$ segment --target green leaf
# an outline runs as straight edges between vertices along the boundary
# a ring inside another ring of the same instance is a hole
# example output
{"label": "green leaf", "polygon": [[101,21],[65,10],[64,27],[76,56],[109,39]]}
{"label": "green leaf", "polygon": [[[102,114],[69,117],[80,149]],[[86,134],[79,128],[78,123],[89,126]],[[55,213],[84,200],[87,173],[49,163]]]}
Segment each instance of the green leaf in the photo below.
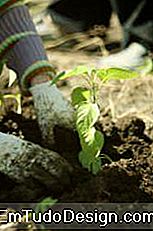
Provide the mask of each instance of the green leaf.
{"label": "green leaf", "polygon": [[86,66],[80,65],[82,66],[78,66],[72,70],[67,73],[66,72],[64,76],[62,76],[62,79],[69,78],[69,77],[83,75],[88,73],[88,67]]}
{"label": "green leaf", "polygon": [[89,154],[84,151],[80,151],[79,154],[79,160],[83,167],[88,169],[90,172],[91,169],[90,168],[92,161],[92,160],[89,155]]}
{"label": "green leaf", "polygon": [[93,150],[94,148],[96,153],[97,151],[96,156],[99,156],[101,150],[104,144],[104,136],[100,131],[96,131],[95,136],[95,137],[94,141],[92,145],[93,145]]}
{"label": "green leaf", "polygon": [[88,169],[89,172],[93,172],[91,173],[95,175],[101,170],[101,159],[99,157],[95,158],[89,158],[91,157],[87,155],[89,154],[83,151],[82,150],[79,154],[79,160],[83,167],[87,169]]}
{"label": "green leaf", "polygon": [[85,139],[81,139],[81,142],[82,150],[79,154],[79,160],[84,168],[86,168],[94,174],[98,174],[97,173],[101,168],[101,159],[99,157],[101,150],[104,144],[104,138],[102,133],[94,129],[95,131],[93,136],[89,143],[84,140]]}
{"label": "green leaf", "polygon": [[82,103],[87,101],[90,102],[91,95],[90,90],[89,90],[86,88],[78,87],[74,89],[71,95],[72,103],[73,106],[77,106]]}
{"label": "green leaf", "polygon": [[89,103],[84,103],[78,107],[76,113],[76,126],[80,136],[82,137],[86,137],[89,130],[96,122],[97,121],[100,114],[99,108],[98,108],[97,104]]}
{"label": "green leaf", "polygon": [[127,79],[131,78],[138,77],[138,73],[135,71],[129,70],[118,68],[111,68],[107,69],[101,69],[97,70],[97,77],[104,81],[107,81],[111,79]]}
{"label": "green leaf", "polygon": [[92,128],[89,133],[91,133],[92,130],[92,135],[87,135],[87,136],[84,140],[84,137],[80,138],[81,145],[83,150],[87,152],[91,157],[91,155],[95,157],[95,156],[99,156],[100,154],[100,152],[104,144],[104,138],[103,134],[99,131],[96,131],[95,128]]}
{"label": "green leaf", "polygon": [[86,145],[91,146],[92,145],[95,138],[96,129],[93,127],[92,127],[86,132],[86,136],[84,138],[83,136],[85,144],[88,144]]}
{"label": "green leaf", "polygon": [[92,168],[92,172],[95,176],[101,169],[101,165],[102,163],[100,158],[98,157],[99,158],[95,158],[93,162],[91,168]]}
{"label": "green leaf", "polygon": [[35,210],[37,212],[42,212],[43,213],[44,212],[49,208],[55,204],[56,204],[58,200],[56,199],[50,198],[52,197],[48,197],[46,198],[37,204]]}
{"label": "green leaf", "polygon": [[81,65],[83,66],[78,66],[70,71],[68,72],[63,72],[59,74],[52,80],[51,84],[53,84],[57,82],[59,80],[64,80],[71,77],[76,76],[78,76],[83,75],[88,73],[88,68],[89,67],[85,66]]}
{"label": "green leaf", "polygon": [[51,85],[55,84],[61,79],[64,74],[65,76],[65,71],[64,71],[60,73],[56,76],[54,78],[51,82]]}

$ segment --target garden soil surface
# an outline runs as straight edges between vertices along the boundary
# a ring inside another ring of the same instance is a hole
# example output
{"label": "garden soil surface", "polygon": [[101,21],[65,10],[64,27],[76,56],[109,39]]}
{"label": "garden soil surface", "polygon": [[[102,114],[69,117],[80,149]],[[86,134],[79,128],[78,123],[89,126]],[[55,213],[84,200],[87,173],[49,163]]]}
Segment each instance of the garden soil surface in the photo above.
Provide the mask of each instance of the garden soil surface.
{"label": "garden soil surface", "polygon": [[[58,128],[55,129],[56,139],[56,145],[54,150],[58,152],[72,164],[75,170],[72,179],[71,184],[63,191],[57,194],[53,194],[52,190],[42,193],[39,198],[36,198],[36,202],[47,196],[51,196],[58,199],[59,202],[74,202],[115,203],[153,203],[153,141],[150,136],[146,135],[145,131],[146,129],[143,120],[134,116],[126,116],[114,122],[108,113],[105,114],[102,114],[96,126],[105,135],[105,143],[102,152],[106,156],[102,158],[103,162],[102,170],[98,175],[94,176],[83,169],[78,162],[77,155],[80,149],[79,141],[75,133]],[[21,138],[35,143],[41,145],[41,136],[34,111],[32,99],[24,98],[22,102],[22,116],[10,109],[15,106],[10,104],[6,105],[7,110],[1,115],[0,126],[0,131],[6,133],[13,134]],[[1,180],[1,188],[5,188],[8,183],[13,188],[12,183],[2,179]],[[15,195],[14,195],[14,202],[20,202]],[[107,155],[112,161],[108,160]]]}
{"label": "garden soil surface", "polygon": [[[113,203],[118,202],[153,202],[153,142],[151,138],[145,134],[145,123],[140,119],[133,116],[125,117],[116,122],[112,122],[112,121],[108,114],[104,114],[96,125],[99,130],[103,132],[105,139],[105,143],[102,152],[104,156],[102,155],[103,164],[102,171],[96,176],[89,174],[86,170],[82,169],[77,159],[77,155],[80,148],[79,141],[74,133],[72,137],[71,131],[67,131],[60,128],[55,128],[56,140],[56,145],[54,149],[67,159],[74,167],[75,171],[71,184],[66,190],[58,195],[53,196],[58,197],[60,202],[107,202]],[[21,138],[35,143],[41,145],[41,136],[34,111],[33,107],[32,100],[23,100],[23,114],[20,115],[12,111],[5,112],[5,115],[1,116],[0,127],[0,131],[6,133],[13,134]],[[52,191],[47,194],[52,194]]]}

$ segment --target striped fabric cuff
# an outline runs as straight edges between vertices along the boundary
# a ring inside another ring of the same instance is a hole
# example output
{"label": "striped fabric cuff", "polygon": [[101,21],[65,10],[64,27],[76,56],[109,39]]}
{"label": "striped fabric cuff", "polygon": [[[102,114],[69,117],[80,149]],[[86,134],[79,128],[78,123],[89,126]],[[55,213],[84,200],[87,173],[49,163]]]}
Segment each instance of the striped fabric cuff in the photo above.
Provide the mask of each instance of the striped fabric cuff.
{"label": "striped fabric cuff", "polygon": [[[19,78],[20,86],[25,85],[23,87],[25,92],[25,86],[28,87],[27,81],[30,81],[29,72],[27,75],[27,70],[30,70],[30,76],[36,74],[49,72],[49,75],[53,75],[53,67],[49,63],[41,39],[38,35],[27,8],[26,6],[17,6],[6,12],[0,19],[0,57],[7,59],[7,66],[16,72]],[[22,76],[24,80],[22,82]],[[34,65],[37,63],[38,65]],[[33,67],[35,67],[34,69],[33,71]],[[43,79],[43,74],[42,77]]]}
{"label": "striped fabric cuff", "polygon": [[[22,93],[25,95],[29,95],[30,92],[26,90],[29,89],[31,86],[31,82],[32,78],[37,78],[38,76],[40,80],[40,78],[41,74],[43,78],[44,72],[48,77],[47,81],[48,81],[54,78],[55,74],[55,69],[48,61],[44,60],[41,61],[38,61],[25,70],[25,71],[22,77],[20,82]],[[41,80],[40,82],[42,82]]]}

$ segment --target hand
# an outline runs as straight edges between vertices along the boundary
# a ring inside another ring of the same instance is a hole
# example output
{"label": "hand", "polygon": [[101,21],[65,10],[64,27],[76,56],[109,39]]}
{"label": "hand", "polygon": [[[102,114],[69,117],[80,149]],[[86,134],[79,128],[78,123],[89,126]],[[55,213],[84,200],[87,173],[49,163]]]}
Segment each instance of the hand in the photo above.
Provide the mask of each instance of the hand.
{"label": "hand", "polygon": [[57,89],[56,85],[51,85],[49,81],[44,83],[33,85],[30,89],[31,94],[32,92],[34,104],[37,115],[39,125],[41,130],[43,141],[43,143],[50,147],[54,144],[54,128],[56,125],[68,128],[72,128],[74,127],[73,114],[73,110],[69,104],[64,98],[61,92]]}

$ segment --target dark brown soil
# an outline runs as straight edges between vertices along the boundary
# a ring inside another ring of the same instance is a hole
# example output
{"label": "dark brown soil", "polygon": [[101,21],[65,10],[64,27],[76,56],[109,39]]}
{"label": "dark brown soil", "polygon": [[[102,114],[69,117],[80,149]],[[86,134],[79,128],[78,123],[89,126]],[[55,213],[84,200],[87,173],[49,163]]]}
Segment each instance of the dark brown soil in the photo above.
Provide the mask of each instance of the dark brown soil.
{"label": "dark brown soil", "polygon": [[[65,157],[74,166],[75,170],[71,185],[63,192],[59,193],[59,195],[52,195],[52,192],[48,191],[47,194],[58,198],[60,202],[114,202],[153,202],[153,154],[152,156],[153,148],[153,143],[151,139],[144,134],[145,129],[145,125],[143,121],[134,117],[126,117],[116,123],[113,123],[108,115],[102,115],[97,127],[99,130],[103,131],[105,138],[105,144],[102,153],[108,156],[113,160],[111,164],[106,157],[103,160],[103,170],[96,176],[89,174],[86,170],[82,169],[77,159],[77,154],[80,148],[79,146],[79,142],[75,134],[73,134],[69,131],[64,131],[60,128],[55,129],[56,137],[56,143],[55,150]],[[30,99],[23,99],[23,111],[21,116],[10,110],[12,109],[9,104],[9,110],[2,114],[0,122],[0,131],[6,133],[13,134],[19,137],[41,145],[41,137],[33,107],[32,100]],[[6,190],[12,187],[12,183],[8,182]],[[5,185],[6,181],[1,180],[1,188]],[[40,197],[46,196],[46,192]]]}

